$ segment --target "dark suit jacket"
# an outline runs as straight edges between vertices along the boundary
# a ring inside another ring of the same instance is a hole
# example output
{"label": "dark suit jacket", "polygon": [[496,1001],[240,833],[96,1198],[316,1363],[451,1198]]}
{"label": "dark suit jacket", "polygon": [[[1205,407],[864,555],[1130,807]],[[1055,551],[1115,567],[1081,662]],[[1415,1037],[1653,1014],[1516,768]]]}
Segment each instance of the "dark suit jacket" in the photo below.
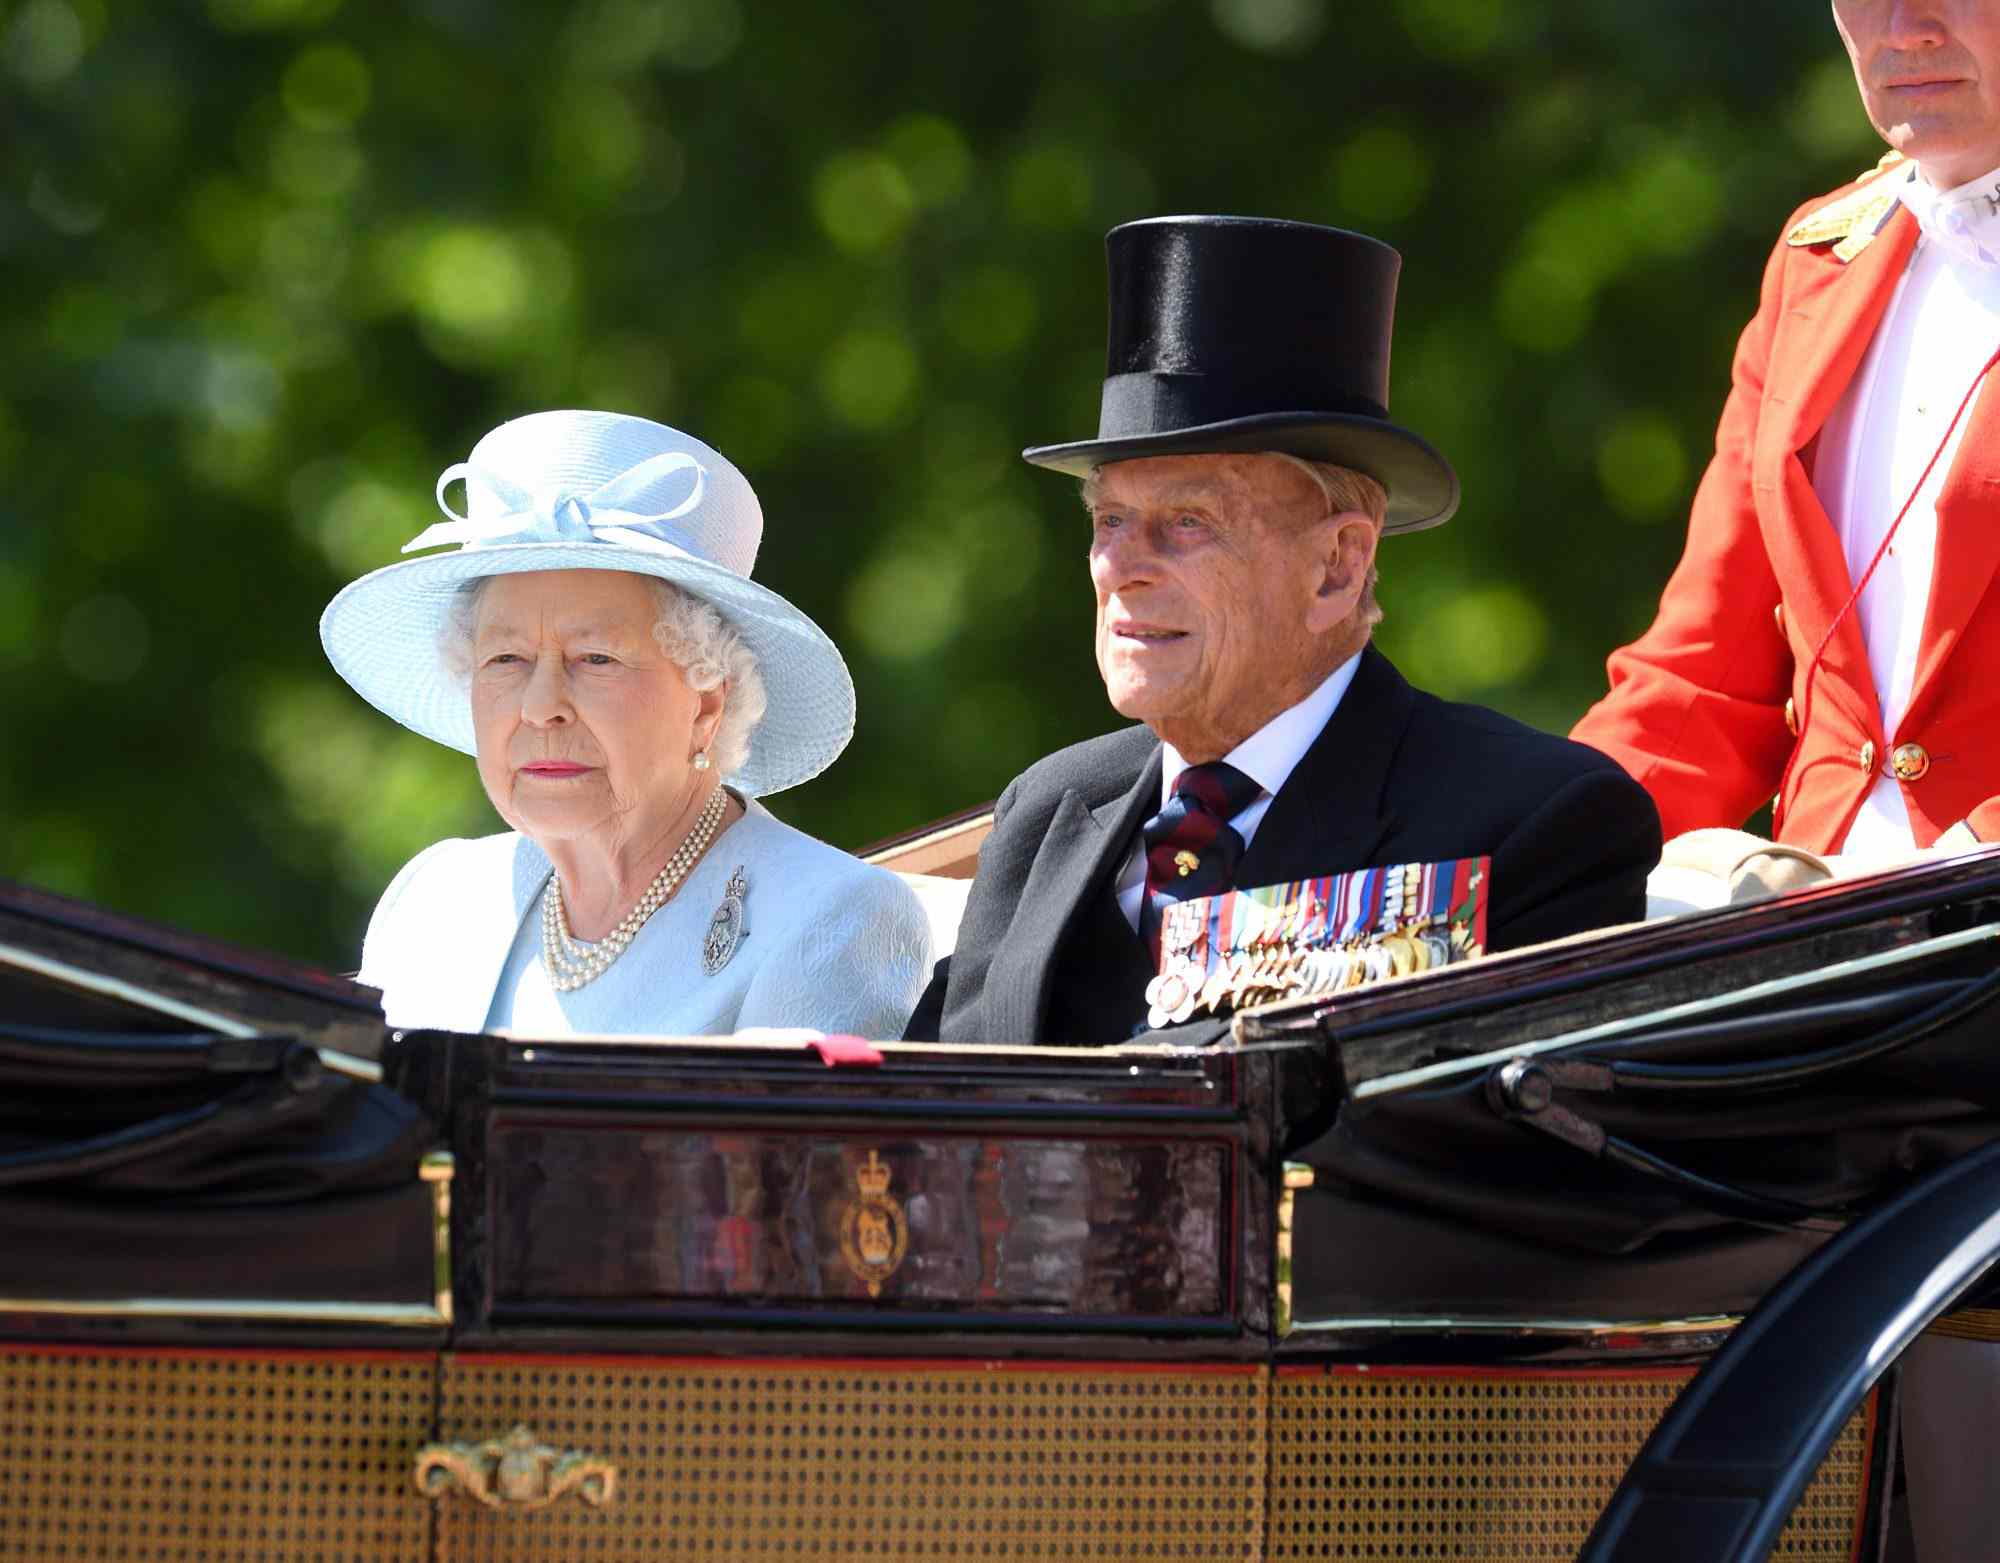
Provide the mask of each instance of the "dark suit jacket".
{"label": "dark suit jacket", "polygon": [[[1490,856],[1488,948],[1501,950],[1644,916],[1644,878],[1660,855],[1660,824],[1649,797],[1618,765],[1596,751],[1478,707],[1448,703],[1416,690],[1371,646],[1334,715],[1271,804],[1238,868],[1236,884],[1249,887],[1385,864]],[[914,1040],[1107,1043],[1126,1039],[1145,1014],[1143,991],[1152,963],[1116,905],[1115,881],[1142,825],[1159,808],[1160,744],[1146,728],[1134,727],[1069,747],[1018,776],[999,800],[952,956],[940,962],[906,1032]]]}

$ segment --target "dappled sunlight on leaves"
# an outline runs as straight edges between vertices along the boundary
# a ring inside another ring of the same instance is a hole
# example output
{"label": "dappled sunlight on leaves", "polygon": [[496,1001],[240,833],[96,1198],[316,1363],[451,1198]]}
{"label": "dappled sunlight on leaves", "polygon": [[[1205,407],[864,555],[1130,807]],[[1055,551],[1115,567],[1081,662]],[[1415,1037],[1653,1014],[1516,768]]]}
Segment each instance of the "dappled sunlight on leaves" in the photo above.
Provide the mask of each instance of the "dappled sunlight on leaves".
{"label": "dappled sunlight on leaves", "polygon": [[916,196],[903,170],[888,156],[865,152],[844,152],[830,159],[816,174],[813,184],[814,207],[822,227],[833,242],[852,252],[867,253],[883,249],[899,238],[916,210]]}
{"label": "dappled sunlight on leaves", "polygon": [[1641,522],[1662,521],[1682,513],[1686,504],[1689,467],[1687,452],[1676,430],[1662,415],[1640,412],[1625,415],[1605,431],[1598,445],[1597,466],[1604,492],[1613,509],[1628,519]]}
{"label": "dappled sunlight on leaves", "polygon": [[128,598],[117,594],[100,594],[74,604],[65,616],[58,635],[58,645],[64,665],[77,677],[94,683],[123,684],[133,679],[143,668],[152,649],[152,630],[142,609]]}
{"label": "dappled sunlight on leaves", "polygon": [[303,467],[288,487],[296,526],[343,575],[357,575],[395,561],[402,545],[438,519],[434,500],[414,482],[397,482],[351,462],[330,459]]}
{"label": "dappled sunlight on leaves", "polygon": [[37,592],[25,572],[0,559],[0,668],[25,666],[34,656],[40,637],[40,604]]}
{"label": "dappled sunlight on leaves", "polygon": [[1519,27],[1528,8],[1524,0],[1396,0],[1395,7],[1412,42],[1425,52],[1451,61],[1472,61],[1496,47],[1511,29]]}
{"label": "dappled sunlight on leaves", "polygon": [[756,469],[783,461],[804,416],[796,393],[787,385],[769,377],[745,374],[728,379],[703,408],[701,418],[689,420],[745,469]]}
{"label": "dappled sunlight on leaves", "polygon": [[1009,166],[1007,181],[1009,212],[1016,222],[1029,227],[1061,228],[1079,225],[1089,215],[1093,194],[1093,176],[1089,160],[1075,148],[1056,143],[1045,143],[1020,153]]}
{"label": "dappled sunlight on leaves", "polygon": [[954,693],[938,718],[937,751],[939,757],[964,779],[970,803],[986,776],[976,757],[992,755],[1002,758],[1009,771],[1024,769],[1045,751],[1035,706],[1019,684],[989,678]]}
{"label": "dappled sunlight on leaves", "polygon": [[837,419],[859,430],[877,430],[896,424],[911,408],[922,375],[914,345],[903,332],[887,327],[853,330],[834,343],[822,364],[819,384],[826,407]]}
{"label": "dappled sunlight on leaves", "polygon": [[1524,590],[1505,583],[1449,590],[1413,616],[1398,620],[1394,637],[1395,653],[1404,672],[1415,682],[1445,696],[1477,697],[1525,678],[1535,671],[1548,643],[1549,628],[1545,612]]}
{"label": "dappled sunlight on leaves", "polygon": [[936,652],[961,628],[967,563],[959,552],[942,547],[934,537],[910,536],[891,544],[869,560],[847,590],[845,627],[871,654],[889,661],[915,661]]}
{"label": "dappled sunlight on leaves", "polygon": [[1837,52],[1805,69],[1783,121],[1797,142],[1806,152],[1823,157],[1846,157],[1869,162],[1880,156],[1882,148],[1860,102],[1852,69],[1846,57]]}
{"label": "dappled sunlight on leaves", "polygon": [[77,8],[63,0],[27,0],[13,15],[0,36],[0,55],[13,78],[30,87],[50,87],[72,74],[83,60],[88,44],[85,23]]}
{"label": "dappled sunlight on leaves", "polygon": [[479,786],[473,759],[413,735],[381,717],[342,686],[272,682],[258,692],[254,709],[255,739],[279,782],[296,819],[329,835],[335,846],[334,866],[350,893],[375,896],[408,858],[434,841],[453,835],[485,834],[502,828]]}
{"label": "dappled sunlight on leaves", "polygon": [[994,359],[1012,357],[1028,345],[1037,322],[1039,301],[1030,282],[1019,273],[1000,266],[983,266],[961,275],[950,284],[941,303],[940,326],[947,336],[974,357]]}
{"label": "dappled sunlight on leaves", "polygon": [[408,230],[391,240],[379,262],[400,287],[432,346],[445,360],[470,366],[505,362],[560,324],[574,274],[568,250],[555,235],[541,230],[511,231],[473,224],[445,224]]}
{"label": "dappled sunlight on leaves", "polygon": [[897,121],[883,137],[883,149],[900,170],[917,202],[926,206],[945,205],[963,196],[973,173],[973,158],[959,127],[935,115],[909,115]]}
{"label": "dappled sunlight on leaves", "polygon": [[276,129],[268,139],[266,165],[275,190],[295,201],[311,203],[334,203],[358,191],[369,170],[364,153],[345,129],[330,129],[288,123]]}
{"label": "dappled sunlight on leaves", "polygon": [[1117,725],[1091,661],[1091,598],[1076,481],[1021,464],[1020,449],[1094,431],[1105,338],[1103,229],[1162,211],[1263,213],[1361,228],[1403,250],[1390,406],[1457,466],[1466,502],[1451,526],[1383,546],[1384,646],[1416,681],[1562,728],[1602,690],[1604,652],[1645,623],[1669,569],[1763,259],[1786,213],[1879,155],[1824,7],[1738,7],[1726,38],[1685,5],[1557,6],[1546,0],[1200,0],[1036,0],[1017,8],[751,6],[743,0],[579,0],[562,6],[362,6],[337,0],[18,0],[0,7],[0,82],[7,89],[0,241],[10,286],[0,370],[0,761],[0,871],[337,965],[351,962],[368,908],[401,861],[436,837],[497,829],[468,760],[404,731],[354,697],[323,660],[315,625],[327,599],[438,518],[432,484],[490,426],[537,407],[611,406],[669,420],[716,444],[752,478],[769,522],[758,570],[840,640],[858,685],[858,741],[822,779],[773,801],[800,827],[849,846],[993,796],[1040,752]]}
{"label": "dappled sunlight on leaves", "polygon": [[1325,27],[1328,0],[1210,0],[1210,9],[1221,32],[1233,42],[1249,50],[1277,54],[1296,54],[1308,48]]}
{"label": "dappled sunlight on leaves", "polygon": [[1710,237],[1721,215],[1723,187],[1714,161],[1700,148],[1663,143],[1634,160],[1624,175],[1626,222],[1640,245],[1667,255],[1684,255],[1698,250]]}
{"label": "dappled sunlight on leaves", "polygon": [[206,8],[209,15],[219,26],[229,30],[252,31],[308,27],[327,21],[340,10],[342,0],[207,0]]}
{"label": "dappled sunlight on leaves", "polygon": [[324,132],[343,130],[353,125],[367,109],[372,91],[372,72],[363,57],[350,46],[334,43],[314,44],[301,52],[285,70],[280,85],[280,97],[288,114],[306,130]]}
{"label": "dappled sunlight on leaves", "polygon": [[1408,128],[1390,123],[1365,128],[1341,143],[1330,163],[1331,190],[1344,211],[1363,221],[1396,222],[1414,213],[1429,193],[1433,179],[1432,155]]}
{"label": "dappled sunlight on leaves", "polygon": [[956,512],[946,531],[984,609],[995,608],[1028,591],[1039,578],[1043,555],[1042,536],[1038,515],[1028,504],[997,497]]}
{"label": "dappled sunlight on leaves", "polygon": [[81,556],[99,565],[112,565],[144,557],[160,544],[159,498],[155,490],[128,473],[108,470],[91,473],[85,480],[68,523],[72,544]]}

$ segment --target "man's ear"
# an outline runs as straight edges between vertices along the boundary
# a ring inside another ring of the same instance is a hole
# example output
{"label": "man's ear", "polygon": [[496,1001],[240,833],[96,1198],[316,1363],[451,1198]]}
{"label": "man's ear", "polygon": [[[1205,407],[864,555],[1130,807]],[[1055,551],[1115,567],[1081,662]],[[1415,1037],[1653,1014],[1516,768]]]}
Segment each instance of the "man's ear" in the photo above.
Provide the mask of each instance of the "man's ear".
{"label": "man's ear", "polygon": [[1307,626],[1313,633],[1325,633],[1348,621],[1359,606],[1375,556],[1380,531],[1368,513],[1350,510],[1326,518],[1315,528],[1319,544],[1316,554],[1321,573],[1307,615]]}

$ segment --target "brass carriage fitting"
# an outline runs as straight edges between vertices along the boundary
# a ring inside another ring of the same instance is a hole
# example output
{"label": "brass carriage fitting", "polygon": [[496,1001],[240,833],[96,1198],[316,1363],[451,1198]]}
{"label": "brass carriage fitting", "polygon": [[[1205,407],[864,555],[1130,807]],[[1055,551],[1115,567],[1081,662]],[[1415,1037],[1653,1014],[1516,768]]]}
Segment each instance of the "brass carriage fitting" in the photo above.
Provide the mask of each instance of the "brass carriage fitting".
{"label": "brass carriage fitting", "polygon": [[614,1497],[618,1475],[611,1462],[577,1451],[559,1451],[538,1441],[527,1426],[517,1426],[504,1437],[476,1443],[456,1442],[426,1444],[415,1456],[413,1478],[418,1491],[429,1498],[443,1498],[456,1489],[492,1508],[534,1510],[548,1507],[572,1491],[593,1507],[603,1507]]}

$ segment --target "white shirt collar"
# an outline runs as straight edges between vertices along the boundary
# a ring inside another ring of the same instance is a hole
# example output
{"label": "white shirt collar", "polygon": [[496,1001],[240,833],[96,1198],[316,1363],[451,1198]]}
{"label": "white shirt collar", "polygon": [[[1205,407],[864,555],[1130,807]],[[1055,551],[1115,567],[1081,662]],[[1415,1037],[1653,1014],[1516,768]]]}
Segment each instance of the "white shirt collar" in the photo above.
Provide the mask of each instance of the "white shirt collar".
{"label": "white shirt collar", "polygon": [[1913,165],[1910,175],[1898,188],[1897,199],[1914,214],[1923,235],[1954,261],[1982,268],[2000,269],[2000,167],[1949,190],[1937,190],[1921,177]]}
{"label": "white shirt collar", "polygon": [[[1333,671],[1320,685],[1301,701],[1276,716],[1224,756],[1225,760],[1258,783],[1265,797],[1277,794],[1332,716],[1356,674],[1360,657],[1358,652]],[[1172,797],[1173,784],[1189,764],[1171,744],[1162,743],[1161,807]]]}

